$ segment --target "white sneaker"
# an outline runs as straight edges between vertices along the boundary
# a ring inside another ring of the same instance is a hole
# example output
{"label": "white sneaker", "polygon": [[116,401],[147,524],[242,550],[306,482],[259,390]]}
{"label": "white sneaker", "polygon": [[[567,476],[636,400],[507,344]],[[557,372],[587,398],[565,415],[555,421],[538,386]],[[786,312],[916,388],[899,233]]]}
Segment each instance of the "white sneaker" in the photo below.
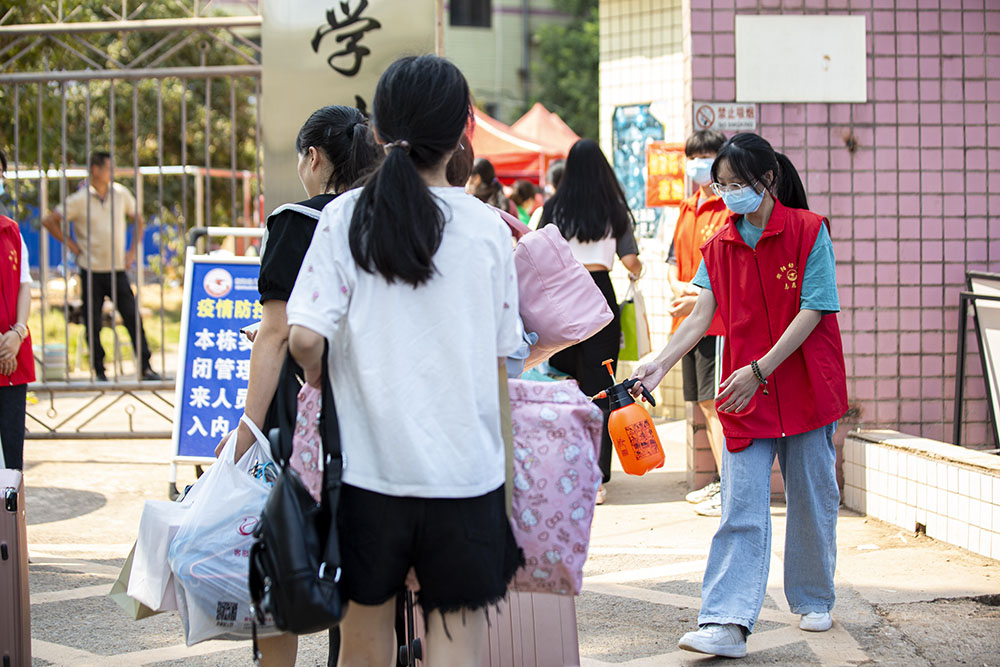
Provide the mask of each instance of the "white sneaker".
{"label": "white sneaker", "polygon": [[746,641],[742,627],[736,624],[707,624],[696,631],[687,633],[678,641],[678,647],[685,650],[712,655],[735,658],[740,658],[746,656]]}
{"label": "white sneaker", "polygon": [[689,503],[696,504],[700,503],[720,493],[721,487],[719,481],[714,481],[700,489],[690,492],[685,496],[685,500]]}
{"label": "white sneaker", "polygon": [[721,503],[722,497],[720,493],[711,497],[696,505],[694,509],[695,513],[701,516],[712,517],[721,517]]}
{"label": "white sneaker", "polygon": [[829,630],[833,624],[830,612],[809,612],[801,616],[799,628],[803,630],[813,632],[823,632]]}

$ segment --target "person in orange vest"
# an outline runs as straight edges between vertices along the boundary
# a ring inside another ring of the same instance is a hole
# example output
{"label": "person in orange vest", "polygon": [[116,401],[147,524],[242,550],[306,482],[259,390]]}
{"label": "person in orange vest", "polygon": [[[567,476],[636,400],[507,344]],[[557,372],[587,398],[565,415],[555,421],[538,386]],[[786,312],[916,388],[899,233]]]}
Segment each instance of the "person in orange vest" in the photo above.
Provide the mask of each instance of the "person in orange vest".
{"label": "person in orange vest", "polygon": [[792,163],[756,134],[744,133],[733,136],[720,150],[712,168],[713,188],[732,212],[721,230],[700,247],[704,258],[692,283],[701,289],[691,313],[655,360],[639,367],[632,376],[639,379],[632,393],[654,389],[667,372],[705,335],[718,311],[726,335],[720,391],[716,401],[726,440],[722,458],[721,520],[713,539],[703,581],[698,630],[684,634],[677,645],[684,650],[729,657],[746,656],[746,636],[752,632],[764,601],[771,556],[770,479],[775,455],[781,464],[786,496],[784,591],[791,611],[801,616],[799,628],[819,633],[832,627],[831,610],[835,602],[836,527],[840,497],[836,477],[836,454],[833,437],[838,421],[847,411],[846,371],[836,314],[839,310],[833,247],[826,218],[809,211],[803,186]]}
{"label": "person in orange vest", "polygon": [[[691,135],[685,144],[686,172],[697,190],[680,204],[679,215],[668,257],[668,279],[674,297],[667,312],[673,317],[672,336],[692,310],[700,290],[691,283],[702,260],[700,246],[718,231],[728,216],[728,210],[720,197],[710,190],[711,169],[717,153],[726,140],[725,135],[715,130],[702,130]],[[707,427],[707,436],[716,465],[716,470],[720,472],[723,443],[722,427],[714,403],[717,340],[722,333],[721,320],[716,316],[703,339],[682,358],[683,392],[685,401],[695,402],[704,415]],[[685,499],[695,505],[694,511],[700,515],[718,517],[721,513],[720,481],[718,475],[706,486],[688,493]]]}
{"label": "person in orange vest", "polygon": [[[35,370],[30,335],[27,324],[31,301],[29,263],[26,246],[17,223],[4,215],[0,215],[0,274],[0,438],[5,468],[23,469],[23,447],[25,427],[27,384],[35,380]],[[7,167],[6,156],[0,150],[0,178]]]}

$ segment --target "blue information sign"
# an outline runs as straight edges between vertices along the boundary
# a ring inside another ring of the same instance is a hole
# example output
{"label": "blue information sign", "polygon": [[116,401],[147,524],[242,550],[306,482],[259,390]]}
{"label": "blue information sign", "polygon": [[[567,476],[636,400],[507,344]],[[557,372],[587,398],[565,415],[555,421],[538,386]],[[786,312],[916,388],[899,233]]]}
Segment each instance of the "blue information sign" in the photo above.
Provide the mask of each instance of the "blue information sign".
{"label": "blue information sign", "polygon": [[249,324],[260,321],[262,312],[257,285],[259,262],[256,258],[227,258],[189,255],[185,275],[174,428],[175,460],[213,458],[215,448],[221,438],[237,425],[245,407],[249,373],[251,343],[239,330]]}

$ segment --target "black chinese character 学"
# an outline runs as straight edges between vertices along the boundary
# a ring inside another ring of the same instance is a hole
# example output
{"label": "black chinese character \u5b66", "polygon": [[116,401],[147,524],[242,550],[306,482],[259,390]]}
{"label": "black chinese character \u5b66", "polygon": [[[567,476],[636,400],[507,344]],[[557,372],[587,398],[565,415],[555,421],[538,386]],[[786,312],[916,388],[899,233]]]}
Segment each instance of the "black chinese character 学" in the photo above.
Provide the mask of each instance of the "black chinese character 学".
{"label": "black chinese character \u5b66", "polygon": [[[359,72],[363,58],[372,52],[366,47],[359,44],[366,32],[382,28],[380,22],[374,19],[360,16],[368,6],[368,0],[357,0],[357,6],[352,10],[350,0],[344,0],[339,3],[340,17],[336,7],[326,12],[328,26],[322,26],[318,28],[312,40],[311,45],[314,52],[318,52],[321,40],[329,33],[336,32],[336,42],[344,47],[329,56],[327,61],[331,68],[345,76],[352,77]],[[349,66],[338,66],[335,61],[341,57],[353,58]]]}

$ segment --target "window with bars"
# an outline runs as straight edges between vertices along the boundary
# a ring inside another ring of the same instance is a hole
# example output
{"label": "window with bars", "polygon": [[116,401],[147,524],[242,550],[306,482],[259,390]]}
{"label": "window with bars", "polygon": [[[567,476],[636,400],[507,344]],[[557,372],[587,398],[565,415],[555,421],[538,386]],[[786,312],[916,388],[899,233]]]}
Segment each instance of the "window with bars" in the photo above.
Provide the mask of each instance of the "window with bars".
{"label": "window with bars", "polygon": [[492,0],[450,0],[449,15],[450,26],[469,27],[480,27],[487,28],[491,27],[492,5]]}

